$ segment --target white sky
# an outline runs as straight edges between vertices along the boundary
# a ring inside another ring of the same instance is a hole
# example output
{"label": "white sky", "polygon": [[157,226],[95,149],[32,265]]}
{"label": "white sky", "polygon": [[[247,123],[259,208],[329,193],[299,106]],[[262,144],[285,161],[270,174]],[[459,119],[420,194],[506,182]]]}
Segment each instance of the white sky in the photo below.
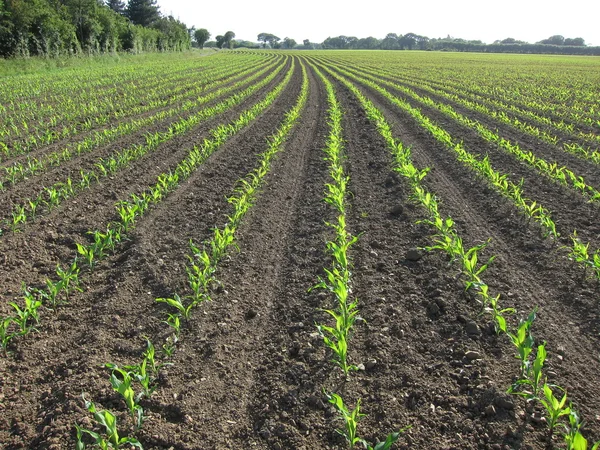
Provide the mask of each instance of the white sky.
{"label": "white sky", "polygon": [[189,0],[157,0],[164,15],[172,15],[188,25],[207,29],[211,34],[211,40],[217,35],[232,31],[236,34],[236,38],[255,42],[260,32],[270,33],[282,38],[291,37],[301,44],[305,38],[318,44],[328,37],[343,35],[361,38],[371,36],[381,39],[388,33],[404,34],[411,32],[433,38],[450,36],[489,43],[509,37],[533,43],[557,34],[569,38],[582,37],[588,45],[600,45],[600,0],[549,1],[545,0],[505,0],[492,2],[484,0],[426,0],[422,1],[384,0],[373,0],[354,2],[339,0],[306,0],[291,3],[282,1],[253,2],[246,0],[205,1]]}

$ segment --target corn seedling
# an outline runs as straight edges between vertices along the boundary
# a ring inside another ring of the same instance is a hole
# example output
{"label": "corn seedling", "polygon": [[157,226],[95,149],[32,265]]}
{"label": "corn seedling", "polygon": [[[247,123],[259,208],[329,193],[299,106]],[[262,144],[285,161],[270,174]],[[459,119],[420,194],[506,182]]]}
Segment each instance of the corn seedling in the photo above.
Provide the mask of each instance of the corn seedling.
{"label": "corn seedling", "polygon": [[[156,389],[155,382],[161,368],[165,365],[171,365],[167,363],[158,364],[155,357],[155,350],[154,346],[150,340],[146,339],[147,347],[144,353],[142,362],[138,365],[128,366],[124,366],[123,369],[132,376],[131,377],[138,381],[142,388],[142,392],[138,395],[137,402],[143,396],[149,398]],[[113,364],[106,364],[107,367],[113,370],[118,370],[117,366]]]}
{"label": "corn seedling", "polygon": [[335,354],[338,357],[332,361],[341,368],[346,377],[351,370],[358,370],[357,366],[348,363],[347,358],[347,347],[350,329],[354,322],[357,314],[356,303],[351,303],[347,309],[346,314],[340,314],[333,310],[323,310],[334,318],[335,322],[335,326],[331,327],[324,325],[317,325],[317,328],[324,342]]}
{"label": "corn seedling", "polygon": [[78,278],[80,269],[79,269],[76,258],[71,265],[67,269],[63,269],[59,264],[57,267],[56,272],[59,278],[59,282],[62,283],[62,289],[65,293],[66,299],[68,302],[69,297],[72,292],[76,291],[83,292],[79,285],[79,278]]}
{"label": "corn seedling", "polygon": [[510,314],[515,314],[516,312],[515,308],[506,308],[500,309],[498,306],[498,302],[500,298],[500,293],[495,296],[491,296],[487,293],[489,288],[486,284],[482,284],[478,293],[482,298],[482,305],[490,305],[485,308],[485,312],[489,312],[491,314],[495,324],[496,332],[498,333],[502,332],[507,333],[507,324],[505,315]]}
{"label": "corn seedling", "polygon": [[584,267],[584,273],[588,266],[594,266],[594,260],[590,258],[588,250],[590,243],[583,244],[577,236],[576,231],[573,231],[573,235],[571,237],[572,243],[572,247],[567,247],[570,251],[568,257],[573,261],[579,264]]}
{"label": "corn seedling", "polygon": [[362,443],[362,439],[357,436],[357,428],[360,418],[365,415],[360,413],[360,398],[357,402],[355,409],[351,411],[348,408],[344,403],[342,398],[338,394],[332,393],[331,394],[327,394],[328,400],[335,408],[340,415],[344,422],[344,430],[335,430],[346,439],[350,449],[354,449],[357,443]]}
{"label": "corn seedling", "polygon": [[48,279],[46,281],[46,288],[42,290],[38,290],[38,294],[47,308],[51,309],[55,309],[58,304],[60,294],[64,286],[64,282],[61,280],[54,282]]}
{"label": "corn seedling", "polygon": [[25,306],[22,308],[14,302],[10,302],[9,305],[13,308],[16,315],[13,318],[13,322],[18,326],[20,335],[24,335],[35,329],[31,322],[39,323],[39,316],[37,311],[42,304],[42,302],[36,298],[33,293],[24,286],[22,287]]}
{"label": "corn seedling", "polygon": [[16,232],[20,231],[20,225],[27,221],[27,217],[25,211],[25,207],[23,206],[16,205],[12,213],[12,221],[10,224],[11,231]]}
{"label": "corn seedling", "polygon": [[166,341],[163,345],[162,348],[164,353],[166,357],[170,357],[172,356],[174,352],[179,339],[178,334],[172,334],[171,336],[167,337]]}
{"label": "corn seedling", "polygon": [[163,322],[165,323],[173,329],[174,333],[177,337],[179,337],[181,324],[180,323],[180,314],[178,313],[173,314],[169,313],[167,313],[167,319]]}
{"label": "corn seedling", "polygon": [[94,173],[95,172],[87,172],[87,173],[82,170],[80,170],[80,176],[81,178],[79,184],[80,189],[90,188],[88,187],[90,186]]}
{"label": "corn seedling", "polygon": [[462,258],[463,268],[463,272],[468,276],[465,285],[465,290],[468,290],[473,287],[479,288],[482,284],[480,276],[488,267],[491,262],[495,259],[495,255],[491,256],[486,263],[478,267],[478,252],[486,247],[490,241],[488,240],[487,242],[480,244],[469,249]]}
{"label": "corn seedling", "polygon": [[92,272],[97,262],[95,250],[92,246],[87,246],[77,243],[76,243],[78,254],[82,256],[86,262]]}
{"label": "corn seedling", "polygon": [[130,414],[131,418],[136,429],[140,429],[142,426],[145,418],[143,408],[139,405],[139,401],[144,392],[141,393],[136,396],[132,387],[133,378],[131,373],[110,363],[105,366],[112,370],[110,381],[113,389],[121,395],[125,402]]}
{"label": "corn seedling", "polygon": [[[187,319],[190,317],[193,304],[185,306],[182,299],[179,295],[175,293],[172,298],[156,298],[156,302],[165,303],[170,306],[178,310],[180,314],[182,314],[185,319]],[[168,316],[172,316],[171,314]]]}
{"label": "corn seedling", "polygon": [[132,225],[135,221],[136,217],[136,211],[139,209],[136,205],[132,205],[128,202],[120,201],[116,206],[118,212],[121,220],[121,224],[125,233],[127,233]]}
{"label": "corn seedling", "polygon": [[31,214],[32,221],[33,220],[35,220],[38,207],[42,200],[42,198],[41,194],[35,199],[27,199],[27,203],[28,203]]}
{"label": "corn seedling", "polygon": [[570,406],[566,406],[567,398],[567,394],[565,390],[558,386],[552,386],[564,393],[564,395],[559,399],[555,397],[551,385],[545,384],[543,385],[544,398],[540,398],[540,403],[546,408],[547,421],[550,437],[552,435],[560,417],[567,415],[570,415],[571,411]]}
{"label": "corn seedling", "polygon": [[518,352],[517,358],[520,359],[521,365],[520,377],[522,378],[526,377],[529,370],[529,355],[532,351],[534,342],[530,329],[533,322],[535,320],[537,309],[534,309],[526,320],[520,320],[516,333],[507,333]]}
{"label": "corn seedling", "polygon": [[[534,400],[539,399],[539,394],[542,387],[542,371],[546,359],[547,353],[545,349],[545,342],[537,347],[536,357],[531,364],[528,364],[528,369],[525,376],[515,382],[509,390],[509,393],[513,393],[524,397],[528,400]],[[530,390],[518,391],[516,389],[524,386],[529,386]]]}
{"label": "corn seedling", "polygon": [[83,442],[85,434],[89,435],[94,441],[94,445],[98,446],[101,450],[116,449],[122,448],[126,446],[130,447],[132,446],[137,448],[143,450],[141,443],[137,439],[129,437],[120,437],[118,433],[116,416],[109,411],[98,411],[93,402],[87,400],[83,397],[86,407],[93,415],[98,425],[103,426],[105,434],[101,435],[100,433],[82,428],[75,424],[77,437],[76,450],[84,450],[87,445]]}
{"label": "corn seedling", "polygon": [[[566,450],[588,450],[588,442],[581,432],[581,428],[583,427],[583,423],[580,418],[576,410],[570,404],[569,425],[564,425],[565,430],[564,439],[567,446]],[[600,447],[600,440],[592,445],[591,450],[598,450]]]}
{"label": "corn seedling", "polygon": [[354,449],[358,443],[368,450],[389,450],[399,437],[408,427],[396,432],[390,433],[387,437],[385,441],[377,443],[374,447],[365,440],[357,435],[357,429],[360,419],[366,415],[360,412],[361,399],[358,400],[355,408],[351,410],[345,405],[342,397],[334,393],[326,394],[328,400],[334,407],[340,416],[344,423],[344,428],[341,430],[336,430],[340,435],[344,437],[350,449]]}
{"label": "corn seedling", "polygon": [[8,317],[0,318],[0,345],[5,355],[8,353],[8,345],[11,339],[15,337],[19,333],[11,332],[10,329],[11,325],[14,321],[13,317]]}
{"label": "corn seedling", "polygon": [[60,204],[60,195],[59,191],[55,188],[53,187],[49,187],[51,188],[46,188],[44,189],[47,195],[46,205],[50,211]]}

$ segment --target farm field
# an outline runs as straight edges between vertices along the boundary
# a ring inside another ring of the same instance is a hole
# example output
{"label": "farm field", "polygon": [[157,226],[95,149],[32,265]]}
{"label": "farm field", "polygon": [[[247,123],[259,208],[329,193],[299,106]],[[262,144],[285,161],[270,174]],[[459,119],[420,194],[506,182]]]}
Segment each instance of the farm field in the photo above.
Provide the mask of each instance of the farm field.
{"label": "farm field", "polygon": [[359,403],[358,436],[372,446],[388,437],[398,449],[591,449],[600,436],[600,59],[575,57],[368,51],[226,51],[200,57],[190,53],[106,67],[76,68],[1,78],[0,90],[0,449],[84,449],[104,439],[110,448],[187,449],[345,449],[356,436],[339,432]]}

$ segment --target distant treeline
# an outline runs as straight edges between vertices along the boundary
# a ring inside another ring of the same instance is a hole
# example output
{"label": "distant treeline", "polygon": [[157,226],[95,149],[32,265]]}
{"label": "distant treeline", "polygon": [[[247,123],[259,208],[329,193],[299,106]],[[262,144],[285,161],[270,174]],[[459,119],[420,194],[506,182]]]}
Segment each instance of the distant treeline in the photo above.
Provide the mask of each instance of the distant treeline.
{"label": "distant treeline", "polygon": [[343,36],[329,37],[321,44],[312,44],[305,41],[304,44],[295,48],[351,49],[415,50],[457,51],[464,52],[515,53],[538,54],[594,55],[600,55],[600,47],[586,46],[583,38],[567,38],[557,35],[533,44],[509,38],[489,44],[485,44],[480,41],[472,41],[450,37],[438,39],[432,39],[412,33],[401,35],[390,33],[383,39],[378,39],[373,37],[361,38]]}
{"label": "distant treeline", "polygon": [[0,56],[5,57],[40,56],[53,56],[102,53],[120,51],[140,52],[147,51],[168,51],[188,49],[192,44],[186,25],[170,16],[166,17],[161,15],[155,0],[129,0],[127,6],[120,0],[109,0],[105,3],[100,0],[0,0]]}

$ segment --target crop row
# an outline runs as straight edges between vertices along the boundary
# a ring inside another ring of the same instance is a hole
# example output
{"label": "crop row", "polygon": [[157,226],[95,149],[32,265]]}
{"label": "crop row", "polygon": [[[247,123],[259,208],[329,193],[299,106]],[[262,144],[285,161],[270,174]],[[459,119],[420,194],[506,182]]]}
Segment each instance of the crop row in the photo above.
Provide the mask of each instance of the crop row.
{"label": "crop row", "polygon": [[[98,230],[88,233],[93,236],[93,242],[88,244],[77,244],[77,255],[67,265],[71,268],[67,270],[57,269],[59,280],[46,280],[46,289],[33,289],[23,286],[25,309],[14,303],[10,305],[13,309],[13,314],[0,319],[0,343],[6,353],[11,340],[19,336],[29,333],[39,321],[37,311],[41,306],[54,307],[58,301],[66,301],[72,287],[78,285],[78,276],[81,266],[80,257],[92,271],[99,260],[111,253],[139,218],[147,211],[150,206],[159,202],[183,180],[187,178],[218,148],[228,139],[250,123],[275,100],[289,82],[293,72],[289,70],[284,80],[268,93],[265,98],[241,114],[238,119],[226,125],[220,125],[210,130],[211,139],[205,139],[201,145],[193,147],[188,154],[171,172],[158,175],[156,184],[140,195],[132,194],[131,199],[119,201],[116,206],[120,221],[109,223],[103,231]],[[262,81],[267,85],[276,76],[276,72]],[[51,297],[52,301],[44,301]]]}
{"label": "crop row", "polygon": [[450,105],[437,102],[428,97],[422,96],[403,86],[361,72],[362,76],[381,85],[388,86],[409,96],[424,105],[435,109],[459,123],[475,131],[488,142],[496,144],[498,148],[516,157],[519,161],[523,162],[540,173],[562,184],[573,188],[588,197],[590,201],[600,201],[600,193],[596,188],[586,183],[583,177],[555,161],[549,162],[529,150],[521,149],[519,145],[511,142],[478,121],[469,118],[455,111]]}
{"label": "crop row", "polygon": [[[13,232],[18,230],[28,221],[34,219],[40,213],[39,206],[45,206],[48,212],[60,205],[63,201],[76,195],[80,191],[89,188],[93,182],[112,175],[177,136],[183,135],[200,123],[228,110],[246,99],[251,95],[272,81],[283,68],[285,61],[267,76],[240,92],[234,94],[213,106],[202,109],[170,125],[167,131],[159,131],[145,136],[146,145],[135,144],[125,149],[116,151],[109,157],[100,159],[93,164],[95,168],[85,171],[81,170],[79,179],[68,178],[42,190],[35,198],[13,207],[12,218],[5,218],[5,223]],[[216,91],[198,100],[199,105],[209,100],[235,90],[240,86],[258,78],[269,69],[267,68],[238,83]]]}
{"label": "crop row", "polygon": [[[205,242],[202,251],[190,241],[192,255],[188,257],[190,263],[187,269],[188,281],[191,294],[181,297],[175,293],[172,298],[156,298],[157,302],[166,303],[171,309],[165,322],[170,328],[172,332],[163,346],[163,360],[166,361],[173,353],[182,336],[181,331],[182,322],[190,320],[192,308],[202,301],[209,300],[209,286],[216,281],[215,276],[219,262],[230,246],[234,245],[236,232],[244,217],[256,200],[266,176],[270,170],[272,160],[282,149],[284,143],[300,117],[308,96],[308,77],[304,65],[302,69],[303,77],[302,87],[295,106],[286,113],[283,121],[277,130],[268,140],[267,148],[259,157],[259,165],[244,178],[239,180],[233,194],[228,198],[228,202],[233,205],[233,210],[224,228],[215,228],[213,238]],[[141,364],[121,367],[111,363],[105,365],[111,370],[110,382],[116,392],[120,393],[132,419],[132,428],[134,433],[143,426],[144,412],[139,400],[145,397],[149,399],[157,387],[158,371],[171,363],[165,362],[156,365],[154,356],[155,352],[153,344],[149,340]],[[85,449],[84,434],[89,435],[97,446],[113,446],[117,448],[121,445],[127,444],[142,448],[141,442],[131,436],[119,437],[116,421],[116,415],[107,410],[99,411],[93,403],[86,400],[86,407],[94,416],[97,426],[102,432],[85,429],[76,424],[78,449]],[[136,396],[132,386],[137,379],[140,391]],[[288,82],[294,70],[293,65],[287,76]]]}
{"label": "crop row", "polygon": [[[127,121],[122,121],[112,127],[93,132],[81,140],[70,143],[60,149],[38,158],[28,156],[25,162],[14,162],[9,166],[4,167],[6,175],[0,178],[0,191],[9,186],[13,186],[20,181],[28,177],[42,173],[49,167],[54,167],[84,153],[88,153],[102,145],[108,144],[123,136],[125,136],[169,118],[178,115],[207,103],[225,93],[242,86],[245,82],[249,84],[255,79],[251,76],[245,79],[244,78],[256,70],[258,75],[266,72],[277,63],[273,63],[258,70],[253,65],[241,71],[235,66],[208,72],[205,78],[198,80],[198,86],[181,95],[172,96],[163,103],[173,105],[167,109],[161,110],[153,114]],[[230,86],[226,86],[236,80],[241,80]]]}
{"label": "crop row", "polygon": [[[62,104],[48,105],[56,114],[42,119],[34,118],[28,120],[12,117],[6,121],[4,130],[0,130],[0,136],[4,141],[0,145],[4,160],[12,156],[26,154],[33,150],[67,138],[74,137],[83,132],[156,109],[175,104],[185,98],[193,98],[193,95],[203,92],[207,84],[211,84],[218,80],[222,73],[229,74],[238,72],[240,68],[253,66],[243,62],[224,67],[216,65],[207,67],[205,71],[191,79],[187,77],[182,80],[168,77],[154,88],[130,86],[122,94],[122,98],[114,98],[109,94],[102,92],[98,100],[94,99],[90,100],[92,107],[77,103],[73,108],[67,108]],[[24,138],[20,140],[11,139],[11,134],[17,137],[24,132]],[[15,122],[22,124],[21,133]],[[103,107],[102,102],[107,102],[109,106]],[[258,64],[265,64],[262,59]],[[137,89],[142,89],[140,96]]]}
{"label": "crop row", "polygon": [[[35,120],[41,122],[57,113],[56,106],[63,108],[65,114],[88,108],[93,108],[90,113],[99,108],[94,103],[119,99],[117,105],[131,97],[132,93],[139,89],[153,89],[169,80],[179,80],[179,83],[187,84],[207,69],[223,65],[219,58],[196,60],[187,58],[174,62],[168,74],[164,74],[164,66],[148,65],[124,65],[108,69],[102,68],[74,71],[56,76],[47,73],[17,77],[6,80],[2,87],[2,98],[4,102],[0,107],[0,116],[9,119],[17,128],[21,127],[23,121]],[[73,86],[78,86],[78,90],[73,93]],[[107,99],[102,99],[102,94],[107,95]]]}
{"label": "crop row", "polygon": [[[538,201],[528,199],[523,194],[523,182],[513,183],[507,174],[493,168],[487,156],[481,158],[468,151],[462,142],[458,142],[446,131],[435,123],[418,109],[413,107],[405,101],[395,96],[377,83],[349,72],[337,67],[339,71],[363,84],[372,88],[387,99],[393,104],[409,114],[437,140],[449,150],[455,153],[458,161],[487,181],[491,187],[504,197],[508,199],[524,214],[528,221],[532,220],[540,225],[542,237],[551,237],[556,240],[561,236],[548,210]],[[589,253],[589,243],[582,243],[574,231],[570,234],[574,237],[564,246],[569,252],[565,255],[579,263],[582,268],[586,269],[591,267],[596,278],[600,280],[600,249]]]}
{"label": "crop row", "polygon": [[464,79],[459,82],[453,82],[446,80],[442,82],[426,76],[408,76],[399,74],[388,69],[380,69],[372,67],[368,69],[384,73],[390,78],[440,96],[451,99],[467,107],[476,109],[504,123],[510,124],[519,129],[552,144],[556,144],[559,138],[544,130],[550,130],[597,143],[597,136],[590,132],[585,133],[578,130],[582,125],[589,130],[598,126],[592,118],[584,118],[578,113],[572,113],[568,121],[564,118],[552,117],[553,110],[561,108],[562,104],[547,105],[541,110],[535,107],[538,103],[537,98],[528,99],[524,95],[503,99],[501,90],[496,86],[489,88],[484,87],[482,83],[471,80],[466,84]]}
{"label": "crop row", "polygon": [[[348,346],[350,337],[354,330],[357,321],[362,320],[359,316],[358,300],[352,298],[351,275],[352,261],[348,251],[359,238],[348,231],[347,216],[350,177],[346,170],[342,122],[343,112],[332,83],[327,79],[315,65],[310,64],[325,87],[327,94],[329,126],[329,133],[324,151],[329,168],[330,182],[325,185],[325,202],[330,205],[336,215],[336,220],[325,224],[334,231],[334,237],[325,244],[332,261],[331,267],[324,269],[326,276],[320,279],[314,288],[320,288],[332,294],[334,298],[334,306],[323,310],[329,319],[333,319],[333,324],[317,323],[317,328],[326,346],[334,353],[335,357],[332,361],[341,369],[344,376],[347,380],[351,371],[358,371],[358,366],[348,362]],[[351,408],[340,393],[330,392],[323,388],[329,402],[333,405],[344,425],[342,429],[336,431],[345,438],[349,448],[354,449],[358,443],[368,450],[389,450],[405,429],[388,434],[385,440],[372,445],[359,435],[357,430],[360,419],[366,415],[361,412],[361,398],[356,400],[354,408]]]}
{"label": "crop row", "polygon": [[[503,308],[499,306],[500,294],[493,296],[489,293],[489,285],[483,280],[483,275],[489,264],[495,259],[492,255],[485,264],[478,263],[478,252],[486,247],[486,243],[475,246],[467,250],[463,246],[462,240],[454,228],[454,223],[450,217],[444,218],[439,214],[437,198],[422,185],[422,181],[428,173],[428,169],[417,169],[412,162],[410,149],[394,137],[391,128],[383,115],[359,89],[348,80],[329,68],[325,67],[329,74],[337,79],[355,95],[362,105],[366,113],[386,142],[396,162],[395,170],[403,176],[411,186],[413,200],[425,208],[429,217],[423,221],[435,229],[437,234],[433,236],[433,244],[427,250],[441,250],[447,253],[452,262],[460,261],[466,291],[474,290],[482,307],[481,312],[490,313],[496,325],[497,332],[507,335],[517,351],[517,358],[521,360],[520,374],[508,392],[524,397],[528,403],[538,402],[545,408],[549,432],[551,436],[559,423],[560,417],[567,416],[568,422],[562,425],[566,431],[563,435],[567,448],[580,450],[589,448],[587,441],[581,432],[582,423],[579,414],[567,399],[566,390],[557,385],[548,383],[543,371],[546,355],[545,342],[534,348],[535,341],[531,334],[531,327],[536,315],[535,309],[526,319],[521,320],[514,330],[509,329],[505,315],[517,312],[514,308]],[[600,441],[591,446],[594,450],[600,447]],[[337,72],[351,74],[336,66]]]}
{"label": "crop row", "polygon": [[[550,67],[542,61],[518,61],[513,58],[508,58],[501,63],[495,58],[481,57],[477,65],[468,65],[457,56],[448,55],[443,58],[436,58],[431,62],[415,58],[400,65],[395,58],[373,58],[361,57],[360,67],[385,72],[393,79],[425,89],[434,89],[438,94],[456,96],[478,104],[487,104],[497,110],[499,117],[503,117],[502,111],[517,117],[523,122],[532,121],[546,128],[549,126],[567,132],[571,130],[586,130],[580,137],[595,139],[600,128],[600,111],[597,106],[598,96],[597,86],[598,82],[589,70],[577,70],[576,66],[564,67],[560,64]],[[342,61],[348,67],[355,65],[355,60],[339,56],[336,61]],[[447,59],[447,64],[437,64],[436,60]]]}

